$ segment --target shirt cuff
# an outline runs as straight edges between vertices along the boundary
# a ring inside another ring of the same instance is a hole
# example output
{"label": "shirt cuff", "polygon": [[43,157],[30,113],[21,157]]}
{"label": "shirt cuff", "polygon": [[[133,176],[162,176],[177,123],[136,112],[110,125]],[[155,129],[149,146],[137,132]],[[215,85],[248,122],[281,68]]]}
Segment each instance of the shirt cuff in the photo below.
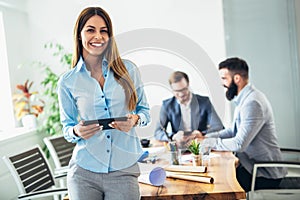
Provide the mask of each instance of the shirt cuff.
{"label": "shirt cuff", "polygon": [[218,138],[220,134],[219,135],[219,131],[215,131],[217,132],[213,132],[205,134],[205,137],[212,138]]}
{"label": "shirt cuff", "polygon": [[142,127],[147,125],[147,120],[146,116],[142,113],[137,114],[139,115],[140,119],[140,123],[136,125],[139,127]]}
{"label": "shirt cuff", "polygon": [[68,130],[68,134],[70,137],[71,139],[72,137],[72,141],[78,141],[82,138],[80,137],[75,135],[73,131],[74,127],[70,127]]}

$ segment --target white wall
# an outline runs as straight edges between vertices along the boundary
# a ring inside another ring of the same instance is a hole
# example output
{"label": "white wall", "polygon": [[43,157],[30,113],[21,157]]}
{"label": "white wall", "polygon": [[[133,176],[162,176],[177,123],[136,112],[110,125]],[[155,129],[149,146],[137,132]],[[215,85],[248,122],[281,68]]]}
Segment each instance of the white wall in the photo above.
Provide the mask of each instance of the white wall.
{"label": "white wall", "polygon": [[5,113],[7,114],[4,115],[0,115],[0,132],[2,131],[3,127],[11,128],[15,127],[14,118],[13,108],[11,94],[10,80],[7,55],[6,40],[4,28],[3,15],[1,9],[0,12],[0,48],[0,53],[1,57],[0,61],[0,65],[2,68],[2,72],[0,75],[0,90],[3,96],[8,98],[0,98],[0,110]]}
{"label": "white wall", "polygon": [[181,0],[164,0],[166,1],[154,0],[150,1],[144,0],[128,0],[130,1],[114,0],[107,1],[101,0],[72,0],[62,1],[56,0],[50,1],[28,0],[28,9],[31,25],[30,29],[32,30],[31,34],[34,39],[34,47],[38,49],[46,42],[53,40],[63,44],[71,49],[72,45],[72,36],[73,26],[80,11],[85,7],[91,5],[95,5],[103,7],[110,15],[113,21],[115,34],[142,28],[160,28],[175,31],[181,33],[194,40],[208,52],[213,61],[218,62],[224,58],[225,48],[224,43],[222,7],[222,0],[190,0],[188,3]]}
{"label": "white wall", "polygon": [[30,72],[25,69],[19,69],[18,66],[22,63],[29,61],[30,57],[31,48],[30,47],[30,39],[29,31],[28,16],[26,10],[26,1],[15,0],[11,1],[6,1],[0,0],[0,10],[2,10],[5,29],[6,43],[7,47],[8,63],[10,68],[9,70],[11,81],[12,90],[16,84],[22,83],[26,81],[27,76],[30,76]]}

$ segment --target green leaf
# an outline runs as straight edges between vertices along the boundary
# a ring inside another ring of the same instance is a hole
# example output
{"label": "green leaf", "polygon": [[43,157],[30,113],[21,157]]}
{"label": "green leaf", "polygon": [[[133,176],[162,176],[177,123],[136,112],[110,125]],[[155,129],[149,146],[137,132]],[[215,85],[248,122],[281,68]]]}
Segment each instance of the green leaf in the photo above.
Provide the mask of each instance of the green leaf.
{"label": "green leaf", "polygon": [[[59,79],[60,75],[53,72],[51,67],[41,62],[35,62],[42,68],[45,76],[41,83],[44,88],[43,94],[47,97],[47,101],[46,105],[44,109],[45,113],[47,113],[45,122],[42,124],[41,131],[45,132],[50,135],[62,134],[61,133],[62,126],[60,122],[60,116],[58,102],[58,97],[56,89],[57,89],[57,83]],[[65,52],[64,47],[60,44],[56,43],[56,44],[49,42],[44,45],[44,48],[51,51],[52,55],[59,60],[66,70],[68,69],[71,63],[72,58],[72,54],[68,52]]]}

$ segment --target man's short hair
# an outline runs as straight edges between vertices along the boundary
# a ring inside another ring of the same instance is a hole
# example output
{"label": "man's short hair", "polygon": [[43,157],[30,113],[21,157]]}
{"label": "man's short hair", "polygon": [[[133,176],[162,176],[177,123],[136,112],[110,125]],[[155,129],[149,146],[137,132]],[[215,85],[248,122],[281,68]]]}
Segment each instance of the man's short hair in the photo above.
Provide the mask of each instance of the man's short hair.
{"label": "man's short hair", "polygon": [[169,79],[169,84],[180,82],[183,78],[186,79],[186,80],[189,85],[189,78],[187,74],[183,72],[179,71],[176,71],[172,73]]}
{"label": "man's short hair", "polygon": [[238,74],[243,77],[243,78],[248,79],[249,68],[248,67],[247,62],[242,59],[235,57],[231,58],[229,58],[224,61],[222,61],[219,65],[219,70],[224,68],[229,70],[232,75]]}

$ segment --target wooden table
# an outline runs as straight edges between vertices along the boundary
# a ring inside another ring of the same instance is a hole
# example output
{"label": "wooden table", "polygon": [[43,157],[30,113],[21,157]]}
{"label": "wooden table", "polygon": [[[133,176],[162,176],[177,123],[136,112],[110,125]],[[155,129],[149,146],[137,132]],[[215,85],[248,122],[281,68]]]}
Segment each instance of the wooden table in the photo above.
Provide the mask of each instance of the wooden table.
{"label": "wooden table", "polygon": [[241,188],[235,177],[235,156],[230,152],[212,152],[221,156],[211,158],[207,165],[207,171],[204,175],[212,176],[214,179],[214,184],[209,184],[196,182],[170,178],[167,178],[163,186],[157,187],[141,183],[139,183],[141,195],[143,200],[155,200],[153,199],[165,200],[169,199],[176,200],[181,200],[210,199],[230,200],[235,199],[245,199],[246,197],[245,191]]}
{"label": "wooden table", "polygon": [[[142,200],[166,200],[170,199],[175,200],[186,200],[205,199],[224,200],[241,199],[245,199],[246,197],[245,191],[241,188],[235,177],[235,156],[230,152],[212,152],[221,156],[211,158],[207,165],[207,172],[203,175],[211,176],[215,179],[213,184],[202,183],[171,178],[167,178],[163,186],[158,187],[145,184],[139,182],[141,197]],[[69,198],[65,196],[64,200],[69,200]]]}

